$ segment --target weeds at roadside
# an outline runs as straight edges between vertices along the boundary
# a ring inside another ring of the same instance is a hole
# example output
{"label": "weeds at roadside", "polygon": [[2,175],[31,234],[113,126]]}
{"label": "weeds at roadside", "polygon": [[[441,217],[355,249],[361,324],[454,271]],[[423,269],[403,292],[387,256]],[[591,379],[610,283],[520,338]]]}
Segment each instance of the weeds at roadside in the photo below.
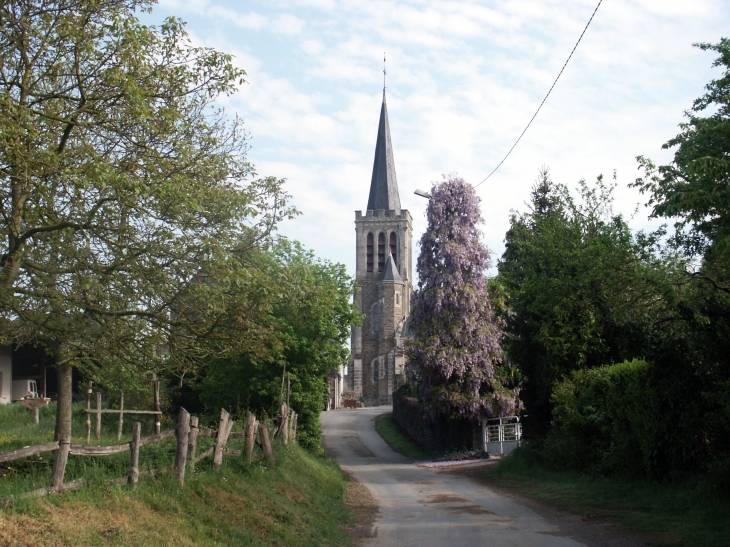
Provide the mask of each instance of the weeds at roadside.
{"label": "weeds at roadside", "polygon": [[486,468],[483,472],[486,479],[500,486],[513,489],[521,494],[588,518],[608,518],[615,519],[633,530],[647,534],[653,544],[713,547],[727,547],[730,534],[730,500],[715,493],[703,482],[662,483],[645,479],[593,476],[573,472],[549,470],[530,454],[529,446],[525,446],[506,457],[497,466]]}

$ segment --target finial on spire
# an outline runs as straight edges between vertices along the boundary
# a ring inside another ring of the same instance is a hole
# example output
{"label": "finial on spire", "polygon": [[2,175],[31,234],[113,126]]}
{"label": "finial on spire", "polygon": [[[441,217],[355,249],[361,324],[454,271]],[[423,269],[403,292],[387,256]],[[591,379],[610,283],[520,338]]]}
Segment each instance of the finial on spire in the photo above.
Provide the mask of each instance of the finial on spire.
{"label": "finial on spire", "polygon": [[384,51],[384,67],[383,71],[384,77],[384,84],[383,88],[385,92],[386,86],[385,86],[386,68],[386,55]]}

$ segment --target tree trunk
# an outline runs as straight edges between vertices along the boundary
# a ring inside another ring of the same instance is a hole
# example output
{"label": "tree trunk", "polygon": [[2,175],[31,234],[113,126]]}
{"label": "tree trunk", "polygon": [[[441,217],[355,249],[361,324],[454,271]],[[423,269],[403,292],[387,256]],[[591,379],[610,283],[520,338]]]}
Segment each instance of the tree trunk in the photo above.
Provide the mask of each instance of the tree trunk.
{"label": "tree trunk", "polygon": [[59,441],[63,439],[70,443],[71,435],[72,411],[72,366],[67,362],[63,362],[66,356],[59,356],[60,364],[56,365],[58,394],[57,399],[57,410],[56,425],[54,439]]}

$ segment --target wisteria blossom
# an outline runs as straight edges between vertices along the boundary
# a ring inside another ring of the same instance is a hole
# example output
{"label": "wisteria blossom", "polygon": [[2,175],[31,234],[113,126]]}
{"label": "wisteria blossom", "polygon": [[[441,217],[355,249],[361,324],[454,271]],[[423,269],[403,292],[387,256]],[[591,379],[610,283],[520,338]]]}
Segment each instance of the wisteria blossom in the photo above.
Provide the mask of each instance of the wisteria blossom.
{"label": "wisteria blossom", "polygon": [[427,210],[428,227],[420,241],[420,253],[417,263],[419,282],[411,318],[411,328],[415,338],[407,346],[410,380],[418,386],[419,397],[431,413],[476,420],[482,417],[502,416],[513,413],[519,405],[517,398],[518,389],[510,383],[510,369],[504,364],[501,343],[503,332],[490,301],[485,274],[490,265],[490,256],[477,225],[481,222],[480,201],[473,188],[461,178],[452,177],[433,187]]}

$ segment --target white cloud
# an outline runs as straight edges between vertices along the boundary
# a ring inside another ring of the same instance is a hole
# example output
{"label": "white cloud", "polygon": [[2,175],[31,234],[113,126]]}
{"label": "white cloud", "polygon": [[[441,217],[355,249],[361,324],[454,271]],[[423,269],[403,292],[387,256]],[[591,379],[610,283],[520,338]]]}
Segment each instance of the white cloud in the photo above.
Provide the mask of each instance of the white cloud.
{"label": "white cloud", "polygon": [[[397,1],[393,0],[276,0],[247,2],[163,0],[159,12],[187,17],[196,40],[229,52],[248,73],[248,84],[224,103],[243,117],[253,138],[250,156],[260,173],[285,177],[303,216],[282,226],[282,232],[301,240],[320,255],[354,267],[353,213],[366,205],[381,96],[382,52],[387,51],[388,105],[402,205],[412,211],[416,239],[424,228],[425,201],[411,194],[452,170],[476,184],[497,165],[529,120],[563,64],[595,6],[596,0]],[[614,0],[603,3],[560,81],[525,137],[502,167],[477,191],[482,198],[486,241],[499,257],[511,209],[523,209],[539,166],[548,164],[555,180],[571,185],[619,170],[615,209],[629,216],[643,197],[625,185],[637,177],[635,155],[643,154],[664,162],[671,156],[659,147],[676,133],[683,112],[702,91],[704,84],[719,72],[711,70],[712,55],[690,47],[695,41],[717,41],[730,27],[730,10],[725,2],[669,0]],[[650,226],[643,208],[633,222],[636,227]]]}

